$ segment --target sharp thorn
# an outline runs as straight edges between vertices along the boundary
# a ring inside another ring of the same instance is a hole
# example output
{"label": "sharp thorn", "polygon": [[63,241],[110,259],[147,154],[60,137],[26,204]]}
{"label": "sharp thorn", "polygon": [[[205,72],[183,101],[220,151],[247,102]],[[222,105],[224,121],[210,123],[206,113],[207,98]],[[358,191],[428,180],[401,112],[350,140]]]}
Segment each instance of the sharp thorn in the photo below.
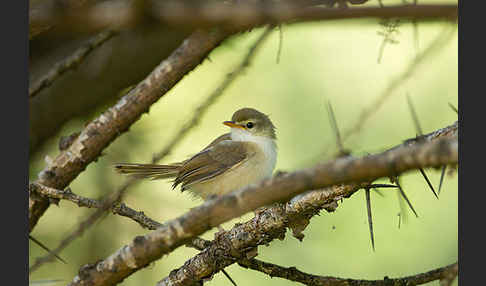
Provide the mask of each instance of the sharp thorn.
{"label": "sharp thorn", "polygon": [[332,129],[334,130],[336,139],[336,143],[339,149],[341,155],[346,154],[346,151],[344,150],[340,134],[335,117],[331,103],[328,100],[328,110],[329,120],[331,124]]}
{"label": "sharp thorn", "polygon": [[398,181],[398,179],[397,178],[396,183],[397,185],[400,193],[401,195],[405,200],[410,208],[417,218],[418,218],[418,214],[417,213],[413,207],[411,203],[403,190],[400,185]]}
{"label": "sharp thorn", "polygon": [[422,135],[423,133],[418,120],[418,116],[417,115],[414,107],[411,101],[409,94],[407,92],[407,102],[409,106],[409,107],[416,130],[418,134],[418,135]]}
{"label": "sharp thorn", "polygon": [[456,107],[450,103],[448,103],[449,107],[454,111],[455,111],[456,115],[458,113],[458,109]]}
{"label": "sharp thorn", "polygon": [[444,165],[442,168],[441,173],[438,189],[438,194],[440,194],[441,188],[443,183],[444,175],[445,177],[445,172],[447,168],[447,165]]}
{"label": "sharp thorn", "polygon": [[223,268],[222,270],[221,270],[223,274],[227,277],[234,286],[238,286],[237,285],[235,282]]}
{"label": "sharp thorn", "polygon": [[370,192],[369,188],[366,188],[365,190],[367,209],[367,213],[369,228],[371,240],[372,247],[373,251],[375,251],[374,238],[373,227],[372,218],[371,207],[370,196]]}
{"label": "sharp thorn", "polygon": [[426,174],[422,168],[419,168],[419,170],[426,181],[429,187],[437,199],[439,199],[439,198],[432,185]]}

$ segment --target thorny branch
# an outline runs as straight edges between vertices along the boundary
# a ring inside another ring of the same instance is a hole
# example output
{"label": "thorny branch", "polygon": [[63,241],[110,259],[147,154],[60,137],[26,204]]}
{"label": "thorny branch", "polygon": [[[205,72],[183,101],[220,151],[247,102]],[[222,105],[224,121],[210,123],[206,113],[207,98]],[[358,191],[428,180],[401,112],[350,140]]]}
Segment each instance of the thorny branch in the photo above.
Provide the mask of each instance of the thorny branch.
{"label": "thorny branch", "polygon": [[[180,268],[171,272],[169,276],[161,280],[157,285],[189,285],[204,278],[209,277],[225,267],[242,259],[255,255],[255,248],[259,245],[266,244],[276,238],[283,239],[286,228],[291,229],[295,237],[301,240],[303,236],[302,232],[308,224],[310,218],[324,208],[329,211],[333,211],[337,206],[337,202],[344,197],[348,197],[361,188],[366,188],[368,183],[361,184],[335,185],[330,188],[318,191],[311,191],[293,198],[287,205],[277,205],[259,212],[253,219],[243,224],[238,224],[230,231],[217,234],[216,239],[209,245],[202,240],[193,240],[190,245],[206,248],[201,253],[189,260]],[[435,131],[424,136],[424,141],[437,140],[441,137],[457,137],[457,121],[452,125]],[[390,149],[395,150],[402,147],[417,144],[416,138],[408,140],[403,144]],[[350,170],[343,166],[343,170]],[[390,151],[386,151],[382,154],[386,154]]]}
{"label": "thorny branch", "polygon": [[[259,260],[255,258],[242,258],[237,261],[238,265],[244,268],[254,270],[268,275],[272,278],[277,277],[301,283],[306,285],[325,286],[334,286],[353,285],[368,286],[405,285],[410,286],[423,284],[437,280],[451,282],[455,279],[458,273],[458,262],[446,266],[431,270],[427,272],[415,275],[399,278],[390,278],[386,277],[382,280],[364,280],[340,278],[336,277],[314,275],[303,272],[294,267],[285,267]],[[201,251],[211,246],[212,242],[201,238],[195,238],[187,245]]]}
{"label": "thorny branch", "polygon": [[458,262],[446,266],[431,270],[427,272],[410,276],[398,278],[390,278],[386,277],[382,280],[364,280],[314,275],[303,272],[294,267],[283,267],[275,264],[269,263],[255,259],[244,259],[238,262],[240,266],[264,273],[272,277],[278,277],[308,285],[315,286],[339,286],[348,285],[371,286],[379,286],[396,285],[411,286],[424,284],[436,280],[442,280],[451,275],[457,276],[458,268]]}
{"label": "thorny branch", "polygon": [[[441,49],[446,46],[445,44],[449,41],[454,34],[455,28],[451,28],[448,32],[446,28],[443,32],[438,35],[434,40],[424,51],[417,55],[407,68],[400,75],[396,76],[377,99],[360,112],[358,119],[354,125],[343,132],[342,136],[339,139],[338,144],[342,145],[344,141],[348,140],[351,136],[360,132],[365,123],[385,102],[388,98],[414,74],[417,69],[425,60],[431,56],[433,52],[437,53]],[[324,157],[331,148],[326,148],[327,151],[323,152],[319,157]]]}
{"label": "thorny branch", "polygon": [[[276,177],[220,197],[209,200],[180,217],[167,222],[160,228],[153,232],[143,236],[137,236],[132,243],[123,247],[107,258],[94,264],[85,265],[69,285],[84,285],[89,284],[96,285],[117,283],[139,269],[143,268],[153,261],[168,253],[215,226],[259,207],[280,201],[286,201],[307,190],[324,188],[339,184],[365,182],[382,177],[386,177],[422,167],[437,167],[446,164],[457,164],[457,134],[452,134],[450,138],[442,138],[433,142],[423,142],[401,146],[394,151],[358,158],[342,158],[310,168]],[[281,237],[281,230],[273,233],[274,228],[267,229],[264,225],[260,225],[257,231],[260,235],[257,240],[263,243],[269,238]],[[265,222],[269,223],[274,220],[278,220],[278,216],[265,216],[269,213],[264,210],[257,215],[253,223]],[[326,194],[329,201],[337,197],[349,195],[356,190],[344,190],[340,192],[330,192]],[[238,238],[248,241],[252,242],[250,237],[243,236]],[[233,246],[238,245],[238,241],[232,241]],[[238,234],[233,228],[231,234]],[[284,209],[279,212],[283,215]]]}
{"label": "thorny branch", "polygon": [[[142,82],[125,96],[114,106],[88,125],[68,149],[63,152],[39,174],[38,182],[44,185],[59,189],[64,188],[85,169],[87,165],[98,157],[102,150],[108,146],[117,136],[128,129],[130,125],[138,119],[156,100],[162,96],[189,71],[199,64],[211,50],[227,37],[235,32],[247,29],[243,24],[233,29],[222,30],[215,27],[209,31],[199,30],[192,34],[168,59],[164,61]],[[44,199],[34,200],[29,197],[29,233],[34,228],[38,220],[49,206],[49,202]],[[448,16],[453,16],[457,14],[457,5],[438,10],[442,17],[445,10]],[[411,7],[390,7],[405,11],[403,16],[415,13],[412,9],[416,9],[420,6]],[[373,16],[373,13],[369,14],[359,11],[344,12],[355,16]],[[303,20],[297,15],[287,16],[286,20]],[[264,23],[252,23],[253,27]],[[330,15],[325,19],[336,19]],[[335,13],[332,11],[323,10],[327,13]],[[374,16],[384,16],[380,14]],[[313,19],[318,21],[318,17]],[[344,9],[348,11],[353,9]],[[38,11],[39,15],[43,13]]]}

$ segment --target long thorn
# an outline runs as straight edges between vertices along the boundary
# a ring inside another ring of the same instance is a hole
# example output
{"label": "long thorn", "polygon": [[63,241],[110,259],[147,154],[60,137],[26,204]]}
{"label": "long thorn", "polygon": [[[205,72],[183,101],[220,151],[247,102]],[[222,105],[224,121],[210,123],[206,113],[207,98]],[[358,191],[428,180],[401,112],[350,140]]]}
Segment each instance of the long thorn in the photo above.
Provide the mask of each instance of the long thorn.
{"label": "long thorn", "polygon": [[411,101],[409,94],[407,92],[407,102],[409,106],[409,107],[416,130],[418,134],[418,135],[422,135],[423,133],[418,120],[418,116],[417,115],[414,107]]}
{"label": "long thorn", "polygon": [[422,168],[419,168],[419,170],[426,181],[429,187],[437,199],[439,198],[432,185],[425,172]]}
{"label": "long thorn", "polygon": [[372,246],[373,251],[375,251],[374,238],[373,227],[372,218],[371,207],[370,196],[370,192],[369,188],[366,188],[365,191],[367,208],[367,212],[369,227],[370,234]]}
{"label": "long thorn", "polygon": [[398,181],[398,177],[395,183],[397,184],[399,191],[401,195],[405,200],[410,208],[413,212],[418,219],[418,215],[417,213],[413,207],[411,203],[405,193],[401,187],[401,186]]}
{"label": "long thorn", "polygon": [[45,250],[49,253],[53,255],[59,260],[65,264],[67,264],[68,263],[56,254],[54,253],[47,247],[39,241],[33,237],[29,234],[29,239],[31,240]]}
{"label": "long thorn", "polygon": [[445,173],[446,169],[447,169],[447,165],[445,165],[442,167],[441,174],[439,184],[438,190],[438,194],[440,194],[441,189]]}
{"label": "long thorn", "polygon": [[[419,136],[423,135],[423,133],[419,122],[418,117],[413,104],[412,103],[411,99],[408,93],[407,94],[407,100],[414,124],[417,132]],[[419,168],[419,170],[426,181],[429,187],[438,200],[438,196],[435,191],[426,174],[422,168]]]}
{"label": "long thorn", "polygon": [[450,103],[447,104],[451,107],[451,110],[452,108],[454,112],[455,111],[457,115],[458,111],[458,109],[453,105]]}
{"label": "long thorn", "polygon": [[342,155],[346,154],[345,150],[344,150],[341,138],[337,124],[333,110],[331,103],[328,100],[328,110],[329,120],[331,124],[332,129],[334,130],[336,138],[336,143],[339,149],[340,155]]}
{"label": "long thorn", "polygon": [[223,268],[222,270],[221,270],[223,274],[227,277],[234,286],[238,286],[237,285],[235,282]]}

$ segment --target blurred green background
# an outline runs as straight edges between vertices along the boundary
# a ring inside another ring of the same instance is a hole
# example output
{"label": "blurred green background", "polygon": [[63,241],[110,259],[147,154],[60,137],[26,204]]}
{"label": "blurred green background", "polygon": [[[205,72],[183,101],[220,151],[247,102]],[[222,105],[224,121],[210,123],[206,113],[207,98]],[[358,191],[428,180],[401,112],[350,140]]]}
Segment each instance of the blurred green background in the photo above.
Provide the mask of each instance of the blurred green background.
{"label": "blurred green background", "polygon": [[[415,41],[413,25],[402,21],[395,36],[398,43],[385,45],[380,64],[377,60],[383,37],[377,33],[384,30],[377,20],[356,20],[284,25],[280,63],[276,63],[279,40],[279,30],[274,31],[259,52],[251,65],[217,101],[201,119],[201,123],[161,163],[181,160],[196,152],[217,136],[229,130],[220,122],[230,119],[233,112],[242,107],[253,107],[269,115],[277,127],[278,149],[277,170],[292,171],[332,158],[336,152],[335,139],[328,120],[326,103],[332,103],[341,133],[356,124],[361,111],[371,105],[397,76],[403,73],[418,53],[422,52],[444,29],[445,23],[418,23],[418,46]],[[284,266],[292,266],[309,273],[347,278],[374,279],[412,275],[455,262],[458,258],[457,174],[446,177],[439,200],[433,196],[419,172],[403,175],[401,183],[419,215],[418,219],[407,209],[408,218],[398,227],[399,204],[395,190],[382,190],[386,197],[372,193],[372,199],[376,252],[372,251],[368,229],[364,191],[360,191],[342,202],[336,212],[314,217],[304,233],[305,237],[302,243],[288,233],[284,241],[274,241],[268,247],[260,246],[258,259]],[[188,75],[160,100],[136,123],[105,150],[102,158],[91,164],[71,185],[73,192],[88,197],[99,198],[118,188],[127,179],[113,172],[111,165],[117,162],[150,162],[154,153],[160,151],[189,118],[196,108],[240,62],[252,44],[262,32],[261,28],[237,35],[224,43],[210,54],[210,58]],[[381,151],[417,135],[405,97],[408,92],[415,106],[423,131],[427,133],[452,124],[458,117],[447,104],[458,105],[457,31],[452,39],[431,54],[364,124],[362,129],[343,144],[356,155]],[[81,265],[103,259],[139,235],[149,232],[127,218],[110,214],[69,245],[60,255],[68,261],[67,265],[56,262],[46,264],[30,276],[30,280],[49,279],[64,279],[58,285],[67,284],[77,273]],[[144,181],[129,190],[125,198],[127,205],[160,222],[175,218],[202,202],[172,189],[167,181]],[[85,218],[95,210],[79,208],[70,202],[61,201],[59,207],[51,206],[31,234],[53,248]],[[199,252],[186,247],[182,247],[126,279],[121,285],[152,285]],[[33,180],[44,166],[45,155],[56,157],[58,138],[81,129],[84,124],[102,112],[108,105],[93,112],[90,118],[72,120],[38,152],[30,158],[29,178]],[[297,285],[295,283],[232,265],[226,269],[238,285]],[[30,243],[29,264],[46,253],[36,245]],[[221,272],[206,285],[231,285]],[[438,186],[440,170],[425,170],[434,186]],[[222,225],[227,229],[252,217],[248,215]],[[214,234],[212,230],[202,237],[210,240]],[[437,281],[427,285],[440,285]]]}

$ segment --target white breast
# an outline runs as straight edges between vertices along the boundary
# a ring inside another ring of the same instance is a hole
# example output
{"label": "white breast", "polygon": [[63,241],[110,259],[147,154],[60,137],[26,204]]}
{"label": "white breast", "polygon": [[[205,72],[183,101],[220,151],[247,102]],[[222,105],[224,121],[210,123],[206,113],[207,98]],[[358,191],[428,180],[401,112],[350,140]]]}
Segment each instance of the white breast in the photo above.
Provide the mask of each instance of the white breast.
{"label": "white breast", "polygon": [[245,131],[238,128],[231,128],[231,139],[235,141],[243,141],[256,143],[260,147],[263,152],[264,156],[264,163],[260,166],[260,170],[263,174],[262,179],[265,178],[270,177],[272,174],[276,164],[277,154],[277,147],[275,141],[271,138],[259,136],[255,136]]}

